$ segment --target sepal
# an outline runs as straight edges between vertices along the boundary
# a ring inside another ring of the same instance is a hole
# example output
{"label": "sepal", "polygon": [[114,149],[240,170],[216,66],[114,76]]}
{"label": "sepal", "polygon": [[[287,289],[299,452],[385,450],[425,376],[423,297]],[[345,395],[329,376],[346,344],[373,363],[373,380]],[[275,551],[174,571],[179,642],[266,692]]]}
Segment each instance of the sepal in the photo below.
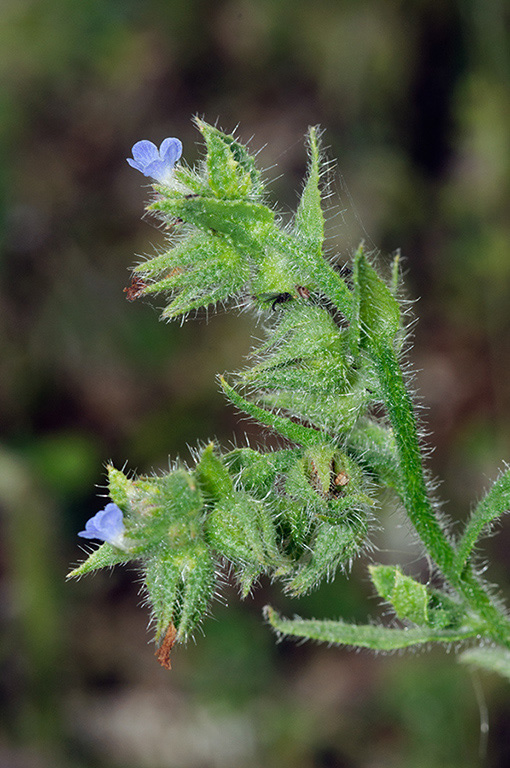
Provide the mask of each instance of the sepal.
{"label": "sepal", "polygon": [[196,117],[195,122],[205,139],[207,148],[206,164],[210,189],[220,198],[241,198],[260,195],[263,190],[260,174],[252,157],[247,150],[245,146],[235,140],[233,136],[225,134],[213,126]]}
{"label": "sepal", "polygon": [[234,449],[223,457],[230,474],[234,476],[236,484],[257,498],[264,499],[273,491],[277,477],[286,473],[299,453],[299,449],[287,449],[262,453],[248,447]]}
{"label": "sepal", "polygon": [[192,225],[200,230],[209,234],[219,234],[229,237],[236,246],[248,257],[257,258],[264,247],[266,239],[274,226],[274,212],[265,205],[247,200],[223,200],[207,195],[202,196],[198,195],[186,196],[178,193],[162,192],[146,210],[161,214],[164,221],[169,217],[171,222],[177,219]]}
{"label": "sepal", "polygon": [[296,596],[306,593],[314,588],[324,579],[329,580],[333,578],[338,568],[342,567],[346,570],[350,568],[353,559],[358,556],[365,545],[368,532],[367,516],[351,510],[341,521],[333,525],[323,521],[317,526],[315,535],[309,546],[310,550],[304,558],[304,563],[298,568],[297,573],[287,585],[286,590]]}
{"label": "sepal", "polygon": [[193,473],[198,482],[204,496],[209,503],[216,503],[222,499],[226,498],[233,494],[234,490],[234,485],[227,468],[219,456],[215,451],[214,443],[210,442],[202,452],[200,459]]}
{"label": "sepal", "polygon": [[214,561],[208,548],[201,540],[175,549],[163,548],[145,565],[145,584],[148,596],[153,611],[157,643],[166,631],[170,623],[176,628],[176,642],[186,642],[199,622],[206,613],[214,592],[216,582],[215,575]]}
{"label": "sepal", "polygon": [[399,464],[396,441],[392,429],[370,418],[366,417],[359,420],[356,425],[350,432],[347,438],[347,444],[351,452],[357,459],[363,467],[365,472],[369,473],[375,481],[393,488],[403,497],[402,480]]}
{"label": "sepal", "polygon": [[100,547],[94,550],[85,561],[71,571],[67,575],[66,579],[76,578],[96,570],[126,563],[136,559],[137,555],[127,551],[123,551],[104,542]]}
{"label": "sepal", "polygon": [[321,203],[320,178],[320,161],[318,132],[316,127],[311,127],[308,134],[309,164],[307,178],[296,214],[294,222],[294,232],[302,241],[306,249],[317,257],[322,259],[322,249],[324,238],[324,216]]}
{"label": "sepal", "polygon": [[221,386],[225,394],[234,405],[258,421],[296,444],[305,446],[310,445],[322,444],[327,441],[328,436],[320,431],[295,422],[290,419],[267,410],[246,399],[227,383],[223,376],[218,377]]}
{"label": "sepal", "polygon": [[397,334],[401,327],[400,307],[392,293],[369,263],[366,256],[363,244],[361,244],[355,254],[353,266],[354,301],[354,310],[350,326],[350,341],[352,351],[357,350],[359,346],[386,345],[392,345]]}
{"label": "sepal", "polygon": [[193,310],[227,300],[241,292],[249,279],[250,268],[243,255],[223,237],[206,233],[195,233],[165,253],[138,265],[135,269],[135,275],[144,282],[138,293],[139,297],[151,294],[169,293],[172,299],[163,312],[164,319],[171,319],[188,313]]}
{"label": "sepal", "polygon": [[307,509],[308,515],[334,523],[339,521],[344,511],[355,508],[360,510],[372,506],[372,502],[365,492],[362,470],[351,458],[326,442],[305,449],[289,469],[285,486],[286,494]]}
{"label": "sepal", "polygon": [[271,331],[271,340],[258,350],[256,363],[241,374],[244,383],[263,392],[262,402],[276,408],[283,408],[290,413],[326,431],[348,434],[370,402],[377,400],[378,383],[369,360],[363,353],[354,358],[349,351],[347,329],[340,328],[322,306],[301,299],[288,304]]}
{"label": "sepal", "polygon": [[217,504],[209,514],[205,523],[205,534],[207,542],[219,555],[232,563],[241,583],[243,597],[249,590],[252,583],[261,573],[270,571],[283,566],[283,559],[279,553],[276,528],[268,505],[241,491],[237,491]]}

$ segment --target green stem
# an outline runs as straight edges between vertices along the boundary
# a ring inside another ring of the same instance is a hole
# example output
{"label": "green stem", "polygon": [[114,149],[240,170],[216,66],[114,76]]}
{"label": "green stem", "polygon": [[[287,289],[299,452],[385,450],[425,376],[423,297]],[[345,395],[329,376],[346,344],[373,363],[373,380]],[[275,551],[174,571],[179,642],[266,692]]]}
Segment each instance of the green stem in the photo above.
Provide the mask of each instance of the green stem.
{"label": "green stem", "polygon": [[437,518],[434,513],[428,495],[423,472],[421,454],[418,444],[416,422],[410,397],[407,391],[395,353],[387,345],[379,344],[371,350],[374,358],[388,413],[393,429],[396,442],[402,476],[402,485],[403,499],[412,522],[430,555],[445,574],[453,572],[454,552],[453,548],[446,538]]}
{"label": "green stem", "polygon": [[460,576],[455,569],[455,549],[449,541],[434,511],[427,492],[417,434],[417,428],[411,399],[407,391],[396,354],[390,346],[379,342],[371,345],[370,351],[376,366],[387,410],[394,432],[401,467],[403,496],[408,515],[427,551],[445,577],[463,596],[472,609],[485,621],[491,636],[504,646],[510,647],[510,622],[492,602],[486,591],[468,567]]}

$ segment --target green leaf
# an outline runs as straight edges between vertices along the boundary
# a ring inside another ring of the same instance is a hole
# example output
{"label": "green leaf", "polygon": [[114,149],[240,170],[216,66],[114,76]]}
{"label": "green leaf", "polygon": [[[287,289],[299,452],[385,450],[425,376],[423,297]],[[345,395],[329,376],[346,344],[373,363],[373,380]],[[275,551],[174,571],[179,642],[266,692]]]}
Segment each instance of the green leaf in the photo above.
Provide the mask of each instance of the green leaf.
{"label": "green leaf", "polygon": [[460,576],[468,563],[478,541],[481,535],[488,530],[493,522],[510,510],[510,470],[506,470],[498,479],[476,507],[470,519],[458,544],[454,565],[456,573]]}
{"label": "green leaf", "polygon": [[219,197],[244,197],[250,193],[261,195],[262,189],[260,173],[257,169],[253,158],[249,153],[245,146],[236,141],[232,135],[225,134],[213,126],[196,117],[195,121],[199,129],[205,138],[208,152],[207,157],[207,165],[210,186]]}
{"label": "green leaf", "polygon": [[430,588],[428,590],[429,599],[428,606],[428,626],[440,629],[453,629],[462,626],[466,619],[466,608],[448,595],[441,591]]}
{"label": "green leaf", "polygon": [[510,680],[510,650],[499,647],[478,647],[471,648],[463,652],[459,657],[459,662],[491,672],[494,672]]}
{"label": "green leaf", "polygon": [[404,575],[398,566],[372,565],[369,568],[371,578],[379,595],[392,605],[398,618],[409,620],[419,625],[428,624],[428,605],[429,599],[427,588],[410,577]]}
{"label": "green leaf", "polygon": [[85,574],[102,568],[111,567],[115,565],[130,562],[138,557],[131,552],[124,552],[114,547],[107,543],[104,543],[92,552],[86,560],[70,572],[66,578],[69,579],[79,577]]}
{"label": "green leaf", "polygon": [[266,617],[272,627],[279,633],[290,636],[304,638],[342,645],[367,648],[375,650],[390,651],[433,642],[451,643],[468,639],[477,635],[480,629],[440,630],[424,627],[404,629],[382,627],[373,624],[357,625],[341,621],[325,620],[327,621],[297,619],[291,620],[281,618],[269,605],[265,610]]}
{"label": "green leaf", "polygon": [[379,595],[385,600],[392,605],[398,618],[438,629],[452,629],[460,627],[465,619],[465,610],[463,606],[443,592],[429,588],[402,573],[401,569],[397,566],[371,565],[369,569],[371,578]]}
{"label": "green leaf", "polygon": [[371,345],[392,344],[400,328],[400,309],[398,303],[391,292],[368,262],[362,244],[355,254],[353,269],[355,311],[350,325],[351,347],[353,351],[357,349],[359,343]]}
{"label": "green leaf", "polygon": [[322,249],[324,238],[324,217],[321,205],[321,194],[319,186],[320,176],[318,134],[316,126],[309,129],[308,139],[309,153],[310,157],[309,162],[308,176],[306,182],[297,211],[294,223],[294,231],[298,237],[302,239],[307,249],[314,253],[318,257],[322,256]]}
{"label": "green leaf", "polygon": [[215,454],[214,443],[211,442],[203,451],[194,473],[194,475],[197,479],[202,491],[206,498],[217,501],[234,493],[234,485],[227,469],[220,458]]}
{"label": "green leaf", "polygon": [[274,212],[265,205],[247,200],[226,200],[198,195],[190,197],[174,194],[167,194],[158,197],[146,210],[155,211],[194,225],[199,229],[209,233],[221,233],[231,238],[235,247],[243,249],[247,255],[258,258],[264,253],[268,237],[274,226]]}
{"label": "green leaf", "polygon": [[235,406],[244,411],[257,421],[269,427],[291,441],[301,445],[311,445],[324,444],[329,440],[328,436],[314,429],[309,428],[266,410],[261,408],[247,400],[237,393],[225,380],[223,376],[219,376],[219,381],[224,392],[229,399]]}

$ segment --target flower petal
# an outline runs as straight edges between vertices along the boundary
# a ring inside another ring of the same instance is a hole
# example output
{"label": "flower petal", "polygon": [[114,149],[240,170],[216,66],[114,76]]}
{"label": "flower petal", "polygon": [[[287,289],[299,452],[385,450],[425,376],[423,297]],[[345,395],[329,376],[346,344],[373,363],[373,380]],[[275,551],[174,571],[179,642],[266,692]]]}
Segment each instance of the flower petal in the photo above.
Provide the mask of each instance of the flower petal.
{"label": "flower petal", "polygon": [[149,163],[159,158],[159,152],[155,144],[148,140],[140,140],[133,145],[132,150],[132,154],[135,161],[145,166]]}
{"label": "flower petal", "polygon": [[174,165],[181,157],[183,148],[182,143],[179,139],[171,137],[172,138],[166,138],[161,144],[159,152],[161,159],[165,161],[168,164]]}
{"label": "flower petal", "polygon": [[145,164],[136,161],[131,158],[126,158],[127,161],[130,166],[141,172],[145,174]]}
{"label": "flower petal", "polygon": [[78,533],[78,536],[91,539],[98,539],[118,546],[122,541],[125,529],[122,510],[115,503],[108,503],[104,509],[98,512],[86,522],[85,530]]}
{"label": "flower petal", "polygon": [[171,173],[173,166],[167,163],[160,159],[157,159],[147,165],[144,171],[144,174],[151,177],[160,182],[163,182],[166,177]]}
{"label": "flower petal", "polygon": [[132,148],[133,158],[127,158],[128,164],[145,175],[154,179],[162,184],[171,184],[173,169],[176,162],[181,156],[182,152],[182,144],[179,139],[172,137],[168,137],[163,141],[159,150],[153,142],[146,140],[142,140],[134,144]]}

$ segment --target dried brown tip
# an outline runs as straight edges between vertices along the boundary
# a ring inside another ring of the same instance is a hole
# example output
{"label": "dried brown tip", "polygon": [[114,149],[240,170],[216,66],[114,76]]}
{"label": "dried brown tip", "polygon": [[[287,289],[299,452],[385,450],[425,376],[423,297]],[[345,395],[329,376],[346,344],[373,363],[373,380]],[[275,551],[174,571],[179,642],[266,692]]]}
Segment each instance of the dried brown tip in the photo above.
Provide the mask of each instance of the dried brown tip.
{"label": "dried brown tip", "polygon": [[172,622],[170,622],[167,629],[165,636],[162,643],[155,653],[156,658],[162,667],[168,670],[171,670],[170,653],[172,648],[176,641],[177,631]]}
{"label": "dried brown tip", "polygon": [[139,297],[147,286],[147,283],[137,276],[134,276],[132,279],[131,285],[122,290],[126,293],[126,297],[128,301],[133,301]]}

